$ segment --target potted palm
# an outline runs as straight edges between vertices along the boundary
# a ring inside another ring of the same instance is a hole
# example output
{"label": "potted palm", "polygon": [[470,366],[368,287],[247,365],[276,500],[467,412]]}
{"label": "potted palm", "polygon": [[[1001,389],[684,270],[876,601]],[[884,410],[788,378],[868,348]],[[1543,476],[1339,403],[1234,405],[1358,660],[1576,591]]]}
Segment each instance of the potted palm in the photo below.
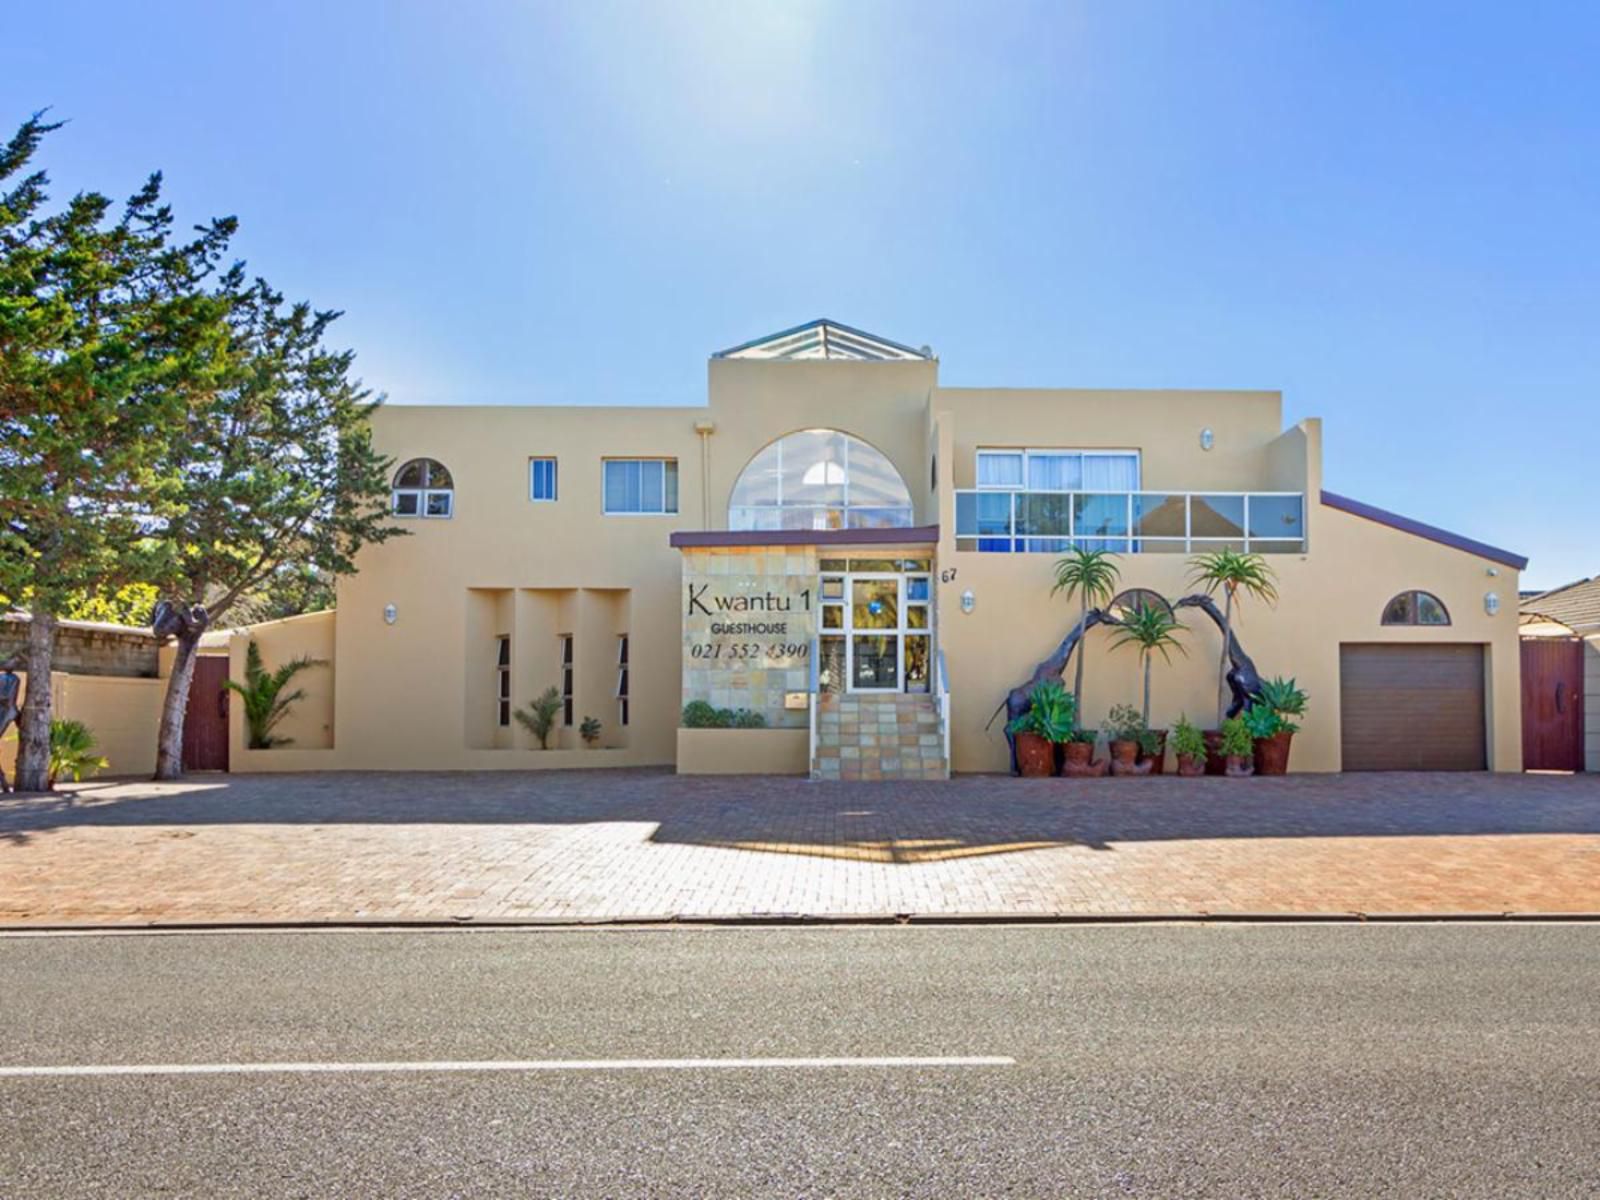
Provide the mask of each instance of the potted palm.
{"label": "potted palm", "polygon": [[1224,598],[1223,638],[1219,659],[1217,727],[1204,733],[1208,748],[1207,773],[1220,775],[1225,770],[1221,731],[1230,697],[1227,679],[1235,597],[1241,592],[1272,605],[1277,599],[1274,572],[1260,554],[1224,549],[1190,558],[1191,582],[1214,596],[1220,589]]}
{"label": "potted palm", "polygon": [[1249,777],[1254,774],[1253,739],[1243,717],[1224,719],[1220,733],[1219,749],[1225,760],[1224,775],[1237,778]]}
{"label": "potted palm", "polygon": [[[1055,563],[1056,581],[1051,593],[1063,592],[1070,601],[1075,595],[1080,603],[1080,623],[1087,619],[1090,608],[1108,601],[1113,595],[1119,575],[1114,553],[1103,550],[1076,549]],[[1080,639],[1076,651],[1076,662],[1072,695],[1077,713],[1083,713],[1084,639]]]}
{"label": "potted palm", "polygon": [[1049,777],[1055,773],[1055,747],[1070,737],[1074,723],[1074,709],[1071,696],[1058,681],[1048,679],[1037,684],[1030,694],[1030,707],[1007,727],[1014,740],[1019,772],[1023,777]]}
{"label": "potted palm", "polygon": [[1158,651],[1170,665],[1170,651],[1174,649],[1186,655],[1186,648],[1177,639],[1177,633],[1185,628],[1166,607],[1142,604],[1122,620],[1112,648],[1127,644],[1138,646],[1141,658],[1143,689],[1143,706],[1140,723],[1145,736],[1140,739],[1140,753],[1151,761],[1153,774],[1161,774],[1163,770],[1166,730],[1150,730],[1152,658]]}
{"label": "potted palm", "polygon": [[1255,738],[1254,759],[1256,773],[1263,775],[1286,775],[1292,739],[1299,727],[1294,718],[1304,716],[1308,702],[1308,695],[1297,686],[1295,680],[1277,677],[1262,683],[1259,693],[1259,702],[1246,713],[1247,723],[1258,713],[1264,714],[1250,727]]}
{"label": "potted palm", "polygon": [[1178,775],[1185,777],[1203,776],[1205,770],[1206,748],[1204,739],[1199,729],[1190,722],[1184,714],[1172,729],[1170,742],[1176,758]]}

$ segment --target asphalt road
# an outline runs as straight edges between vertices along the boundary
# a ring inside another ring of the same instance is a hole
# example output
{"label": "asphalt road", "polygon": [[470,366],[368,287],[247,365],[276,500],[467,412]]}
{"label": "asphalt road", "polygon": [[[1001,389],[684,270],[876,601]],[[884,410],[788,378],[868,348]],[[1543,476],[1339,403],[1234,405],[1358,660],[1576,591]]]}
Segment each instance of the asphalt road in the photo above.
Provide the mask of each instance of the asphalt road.
{"label": "asphalt road", "polygon": [[[1355,925],[156,935],[0,938],[0,1196],[1220,1196],[1593,1196],[1600,1192],[1600,927],[1571,925]],[[1014,1064],[658,1066],[611,1069],[614,1060],[820,1057],[1008,1057]],[[476,1063],[592,1060],[591,1069],[238,1071],[236,1064]],[[216,1074],[17,1076],[15,1068],[212,1063]]]}

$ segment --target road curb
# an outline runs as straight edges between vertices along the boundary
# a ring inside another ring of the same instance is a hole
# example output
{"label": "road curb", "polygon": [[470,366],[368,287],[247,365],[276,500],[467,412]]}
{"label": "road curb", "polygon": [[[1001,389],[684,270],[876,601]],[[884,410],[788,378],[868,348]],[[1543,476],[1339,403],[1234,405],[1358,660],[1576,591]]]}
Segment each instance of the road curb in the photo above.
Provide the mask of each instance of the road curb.
{"label": "road curb", "polygon": [[1583,911],[1296,912],[1252,911],[1118,913],[890,913],[822,914],[759,913],[741,914],[643,914],[594,918],[380,918],[342,917],[310,920],[90,922],[21,923],[0,921],[0,936],[36,934],[94,934],[353,931],[532,930],[741,928],[1061,926],[1319,924],[1562,923],[1600,923],[1600,910]]}

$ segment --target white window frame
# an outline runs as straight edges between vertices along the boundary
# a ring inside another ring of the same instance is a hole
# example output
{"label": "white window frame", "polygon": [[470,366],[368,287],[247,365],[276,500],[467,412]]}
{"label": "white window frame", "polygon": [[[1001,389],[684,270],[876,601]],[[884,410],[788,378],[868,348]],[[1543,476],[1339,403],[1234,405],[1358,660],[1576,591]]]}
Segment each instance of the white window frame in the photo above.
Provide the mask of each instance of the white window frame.
{"label": "white window frame", "polygon": [[512,695],[511,690],[511,640],[509,634],[497,635],[496,695],[497,713],[497,725],[502,728],[508,728],[511,724]]}
{"label": "white window frame", "polygon": [[574,635],[570,633],[559,634],[560,648],[560,667],[562,675],[563,727],[570,728],[574,725],[575,703],[575,642]]}
{"label": "white window frame", "polygon": [[629,726],[630,710],[630,670],[629,635],[625,633],[618,635],[618,675],[616,697],[618,704],[619,727]]}
{"label": "white window frame", "polygon": [[[601,499],[603,515],[608,516],[656,518],[679,515],[681,504],[681,489],[676,498],[678,504],[669,510],[666,506],[667,488],[667,478],[669,470],[677,486],[681,488],[681,478],[678,468],[678,460],[674,457],[622,457],[602,457]],[[658,463],[662,465],[662,508],[658,510],[613,510],[609,508],[607,500],[606,476],[612,463]]]}
{"label": "white window frame", "polygon": [[[1096,494],[1093,489],[1042,489],[1029,486],[1030,460],[1033,456],[1054,457],[1073,455],[1085,458],[1098,457],[1135,458],[1135,480],[1130,492],[1143,492],[1142,452],[1137,448],[1085,449],[1074,447],[1018,447],[982,446],[976,450],[974,460],[974,486],[976,490],[1015,491],[1054,494],[1068,494],[1073,493]],[[1022,456],[1022,483],[1015,485],[982,483],[978,465],[983,456]]]}
{"label": "white window frame", "polygon": [[[452,488],[409,488],[393,487],[391,493],[391,515],[401,519],[450,519],[453,515],[453,474],[451,472]],[[416,497],[417,512],[406,513],[398,510],[401,496]],[[443,498],[445,511],[436,513],[428,511],[433,498]],[[395,477],[413,462],[437,463],[437,460],[422,457],[417,459],[410,459],[401,465]]]}
{"label": "white window frame", "polygon": [[[558,460],[556,456],[542,455],[544,456],[531,456],[529,460],[529,498],[532,503],[555,503],[559,497],[559,473]],[[551,471],[551,496],[540,496],[535,493],[535,475],[537,464],[548,463]]]}

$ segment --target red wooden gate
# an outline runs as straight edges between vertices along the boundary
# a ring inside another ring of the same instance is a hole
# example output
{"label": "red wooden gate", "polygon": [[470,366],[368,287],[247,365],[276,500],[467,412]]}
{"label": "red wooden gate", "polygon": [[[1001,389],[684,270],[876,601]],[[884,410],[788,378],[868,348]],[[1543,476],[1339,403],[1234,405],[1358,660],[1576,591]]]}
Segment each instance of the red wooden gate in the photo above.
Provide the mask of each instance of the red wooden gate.
{"label": "red wooden gate", "polygon": [[1523,747],[1524,768],[1530,770],[1578,771],[1583,770],[1583,642],[1575,638],[1526,638],[1521,641]]}
{"label": "red wooden gate", "polygon": [[229,659],[224,656],[202,656],[196,658],[188,699],[183,738],[183,766],[186,771],[229,770],[228,708],[229,691],[223,686],[228,674]]}

